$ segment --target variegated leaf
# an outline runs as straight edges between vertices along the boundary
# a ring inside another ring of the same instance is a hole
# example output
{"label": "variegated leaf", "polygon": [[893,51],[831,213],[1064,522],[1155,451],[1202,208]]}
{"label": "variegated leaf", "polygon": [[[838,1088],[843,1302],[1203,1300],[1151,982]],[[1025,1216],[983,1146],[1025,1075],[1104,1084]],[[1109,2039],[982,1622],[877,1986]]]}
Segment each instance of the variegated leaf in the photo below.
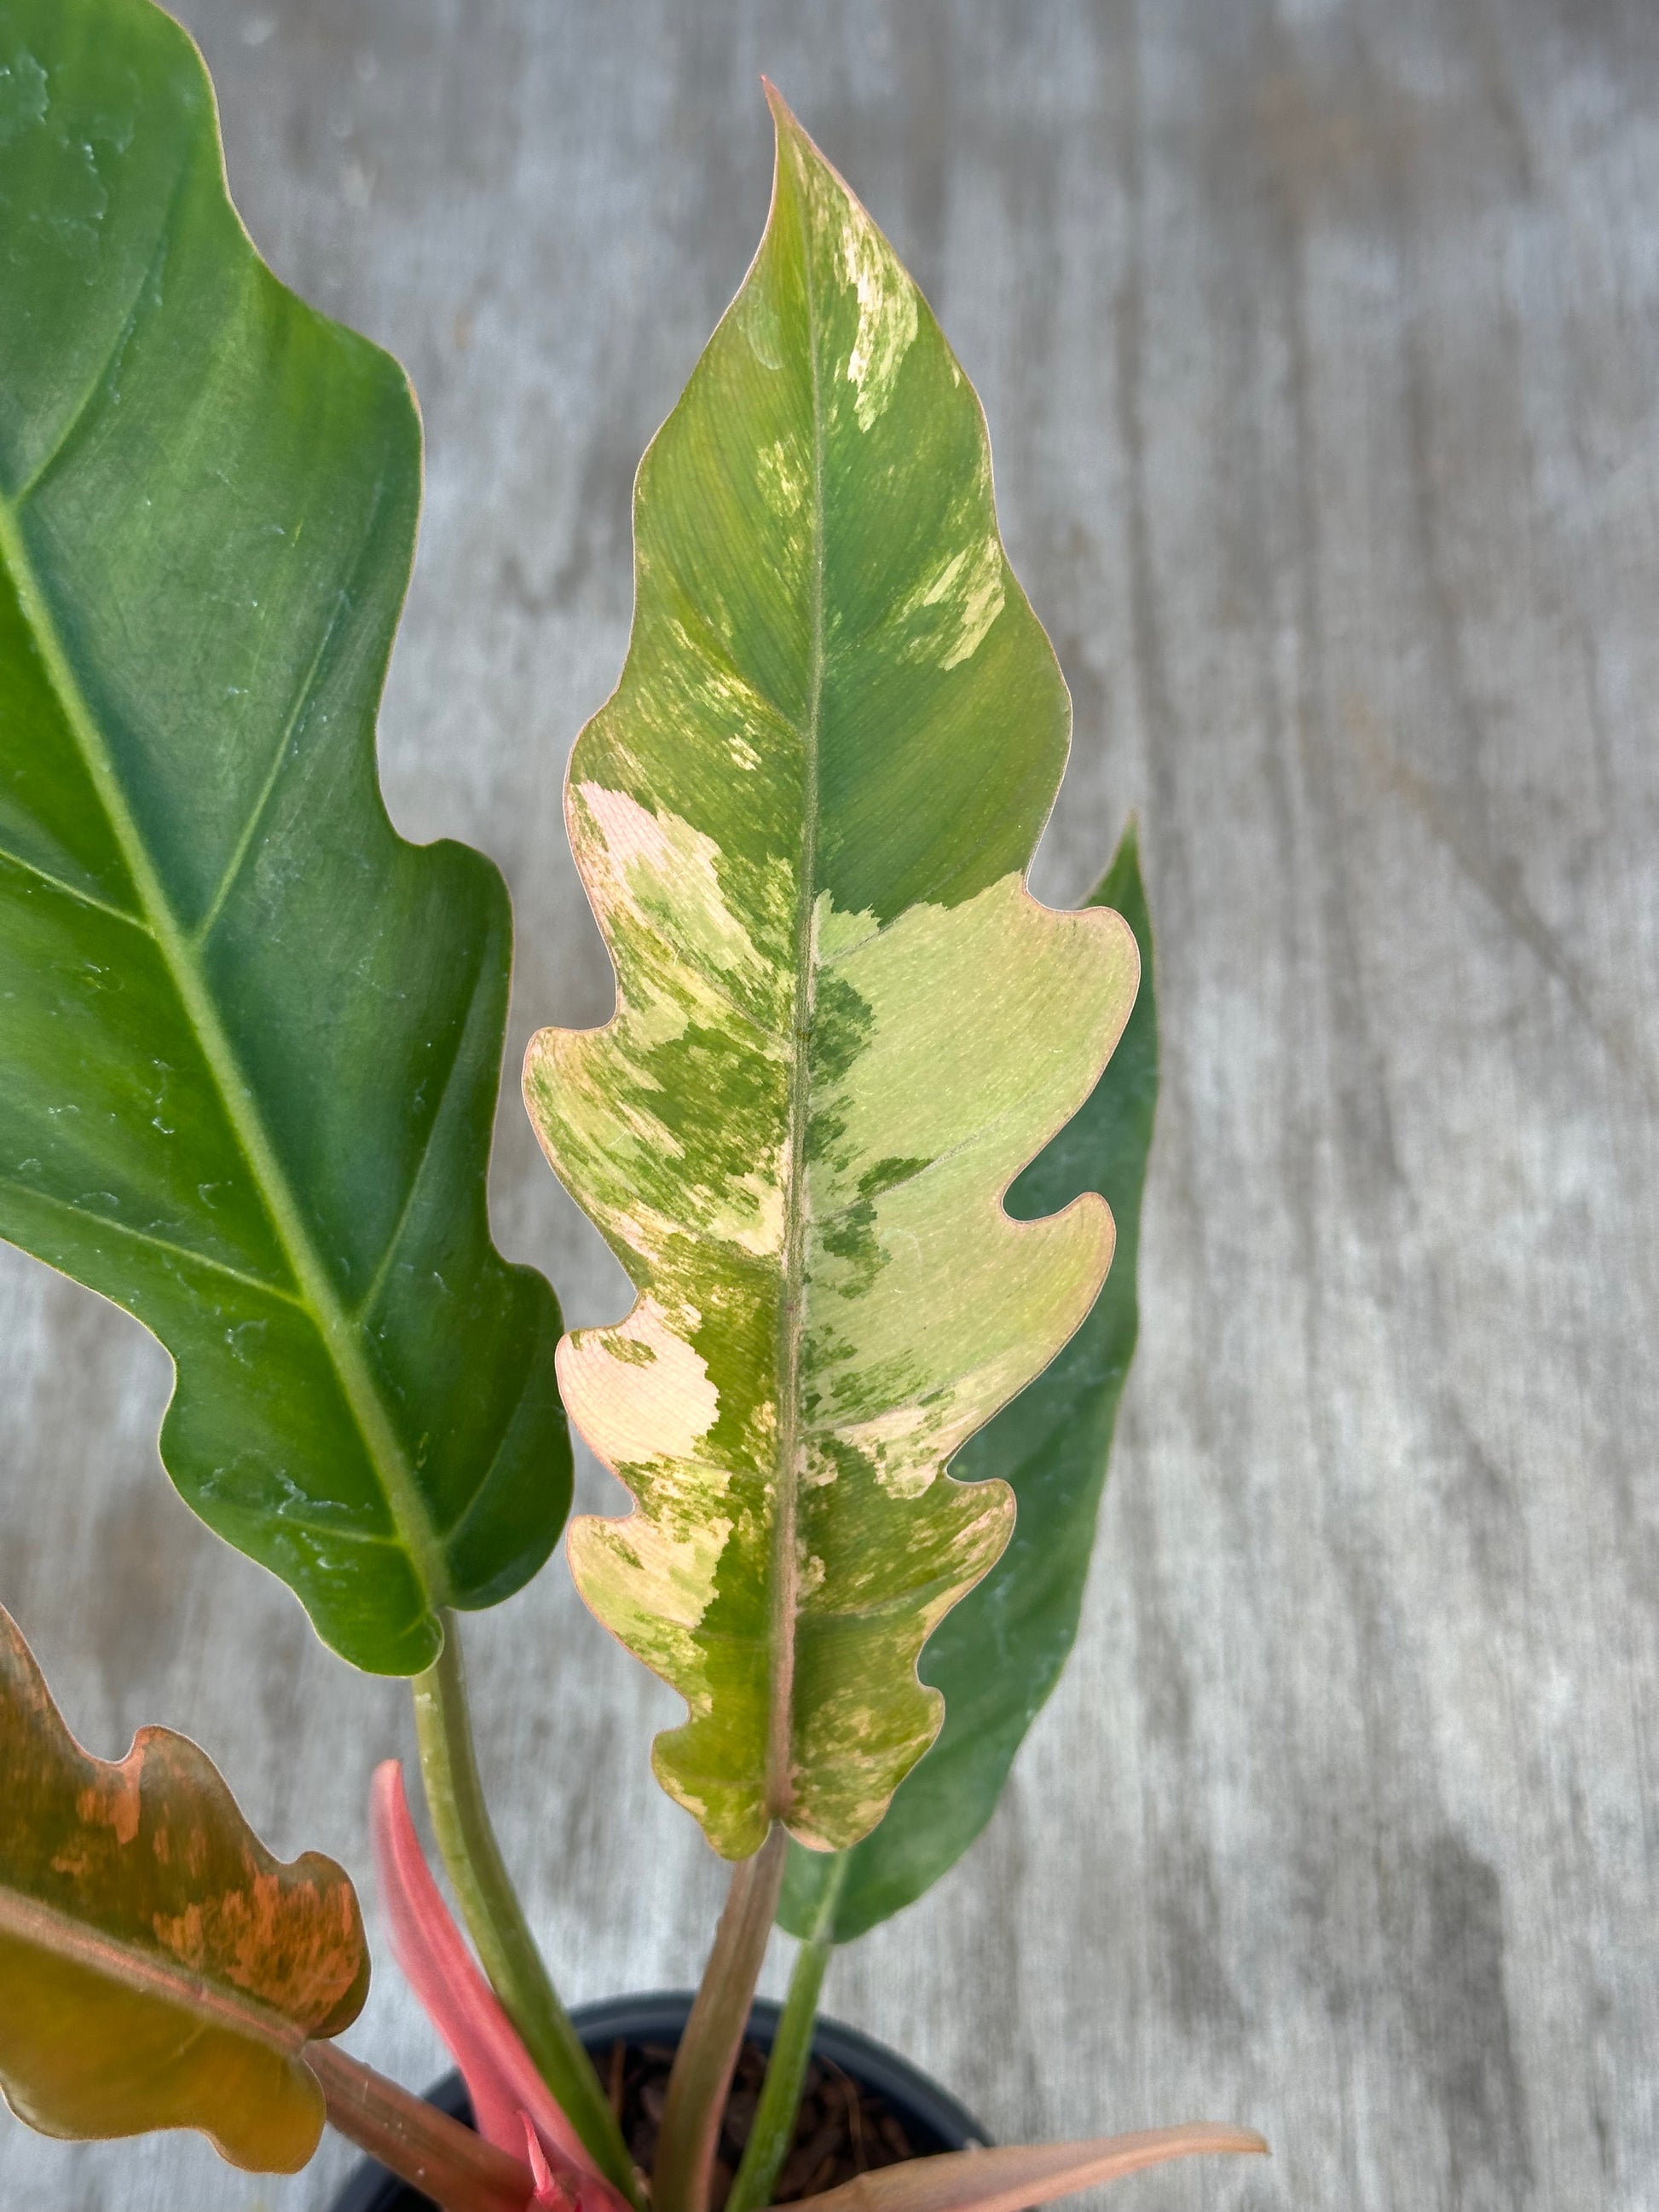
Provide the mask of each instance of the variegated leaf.
{"label": "variegated leaf", "polygon": [[1115,1421],[1138,1333],[1136,1273],[1141,1204],[1158,1084],[1154,942],[1133,824],[1089,902],[1119,911],[1135,932],[1141,959],[1139,995],[1120,1042],[1089,1100],[1017,1179],[1005,1202],[1018,1218],[1053,1212],[1084,1188],[1097,1189],[1110,1205],[1118,1233],[1110,1273],[1089,1316],[1058,1358],[965,1445],[953,1468],[964,1480],[1006,1479],[1018,1501],[1015,1534],[996,1565],[936,1631],[919,1661],[920,1674],[945,1698],[946,1716],[938,1740],[902,1784],[880,1826],[845,1856],[792,1850],[778,1917],[799,1936],[826,1926],[835,1942],[852,1940],[918,1898],[958,1858],[988,1821],[1026,1732],[1059,1678],[1077,1630]]}
{"label": "variegated leaf", "polygon": [[775,1817],[809,1845],[842,1848],[867,1832],[939,1726],[942,1699],[917,1680],[915,1658],[932,1627],[999,1556],[1013,1517],[1007,1486],[946,1479],[951,1454],[1053,1357],[1089,1310],[1111,1256],[1110,1214],[1093,1194],[1045,1221],[1014,1223],[1000,1201],[1012,1178],[1089,1095],[1134,998],[1134,939],[1112,912],[1052,913],[1030,897],[1024,874],[1065,763],[1070,706],[1052,651],[1007,565],[996,526],[983,416],[929,310],[868,216],[775,97],[779,142],[772,212],[756,262],[639,473],[634,632],[620,686],[575,745],[566,796],[571,839],[617,973],[617,1012],[597,1032],[544,1031],[530,1048],[526,1095],[550,1160],[620,1255],[640,1295],[623,1322],[566,1338],[558,1370],[567,1407],[638,1501],[626,1521],[580,1520],[568,1540],[577,1583],[603,1622],[686,1698],[690,1717],[654,1747],[657,1776],[728,1857],[752,1853]]}
{"label": "variegated leaf", "polygon": [[70,1735],[16,1625],[0,1610],[0,2089],[14,2112],[43,2133],[68,2137],[118,2137],[167,2127],[199,2129],[234,2164],[256,2171],[297,2171],[314,2151],[324,2120],[324,2094],[301,2053],[310,2038],[335,2035],[357,2016],[368,1989],[368,1966],[356,1895],[342,1869],[314,1852],[287,1865],[273,1859],[247,1826],[219,1773],[193,1742],[165,1729],[144,1729],[119,1764],[93,1759]]}

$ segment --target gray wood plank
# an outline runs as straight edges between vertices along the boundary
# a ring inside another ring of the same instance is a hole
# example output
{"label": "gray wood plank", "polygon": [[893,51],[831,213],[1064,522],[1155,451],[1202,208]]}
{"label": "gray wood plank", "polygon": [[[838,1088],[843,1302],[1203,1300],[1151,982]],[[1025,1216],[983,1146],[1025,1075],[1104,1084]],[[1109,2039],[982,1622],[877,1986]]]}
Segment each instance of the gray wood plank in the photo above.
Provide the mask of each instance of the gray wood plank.
{"label": "gray wood plank", "polygon": [[[1116,2199],[1146,2208],[1652,2206],[1659,2164],[1654,1836],[1659,1115],[1659,15],[1637,0],[851,1],[835,10],[772,0],[183,0],[220,82],[234,189],[277,270],[406,360],[425,406],[430,476],[421,558],[383,721],[387,792],[407,832],[469,837],[505,866],[521,935],[512,1054],[538,1022],[602,1019],[610,975],[565,851],[557,802],[568,744],[621,665],[629,609],[628,490],[637,456],[742,273],[765,212],[769,145],[757,75],[772,73],[908,258],[987,401],[1010,549],[1073,685],[1078,743],[1038,881],[1057,900],[1085,890],[1129,806],[1141,809],[1160,947],[1167,1072],[1145,1238],[1145,1325],[1079,1652],[982,1845],[926,1903],[838,1960],[828,2002],[928,2063],[1000,2132],[1073,2133],[1211,2113],[1263,2126],[1274,2165],[1146,2177]],[[149,1718],[197,1734],[273,1845],[366,1861],[362,1802],[373,1762],[410,1746],[403,1694],[325,1656],[287,1594],[194,1524],[154,1456],[167,1364],[132,1325],[31,1263],[0,1252],[0,1579],[79,1730],[108,1754]],[[697,1833],[649,1782],[645,1742],[674,1705],[586,1619],[559,1565],[471,1633],[484,1745],[507,1847],[572,1999],[690,1978],[720,1887]],[[291,2183],[251,2182],[188,2140],[67,2150],[0,2123],[0,2197],[16,2212],[324,2206],[343,2155]],[[509,1085],[494,1185],[502,1242],[549,1269],[578,1321],[619,1310],[621,1277],[542,1168]],[[439,2053],[386,1967],[354,2046],[417,2081]]]}

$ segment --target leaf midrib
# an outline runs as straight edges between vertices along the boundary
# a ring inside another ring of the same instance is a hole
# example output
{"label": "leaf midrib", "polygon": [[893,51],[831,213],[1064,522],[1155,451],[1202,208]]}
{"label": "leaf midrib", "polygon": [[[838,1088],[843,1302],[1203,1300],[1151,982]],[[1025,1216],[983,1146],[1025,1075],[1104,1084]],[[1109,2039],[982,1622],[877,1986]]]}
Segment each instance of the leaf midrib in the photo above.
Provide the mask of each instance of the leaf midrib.
{"label": "leaf midrib", "polygon": [[356,1338],[352,1319],[334,1290],[220,1018],[192,942],[178,921],[116,775],[95,718],[78,683],[25,543],[17,502],[0,497],[0,552],[58,704],[122,852],[147,927],[155,942],[194,1030],[237,1142],[266,1208],[285,1259],[323,1339],[398,1534],[414,1558],[429,1605],[442,1605],[449,1595],[442,1556],[389,1414]]}
{"label": "leaf midrib", "polygon": [[296,2056],[308,2039],[307,2031],[263,2001],[161,1956],[131,1939],[117,1936],[14,1888],[0,1884],[0,1935],[43,1951],[150,1998],[185,2009],[212,2026],[261,2043],[287,2057]]}
{"label": "leaf midrib", "polygon": [[810,1036],[815,1006],[814,922],[820,721],[824,639],[824,537],[823,443],[816,308],[808,219],[798,199],[797,216],[806,314],[812,416],[813,533],[811,632],[806,710],[801,726],[804,806],[796,920],[793,1050],[789,1084],[789,1169],[785,1196],[785,1247],[778,1367],[777,1508],[773,1528],[769,1705],[764,1802],[772,1819],[787,1819],[791,1808],[793,1690],[799,1581],[797,1536],[802,1452],[800,1376],[807,1230],[807,1136],[810,1104]]}

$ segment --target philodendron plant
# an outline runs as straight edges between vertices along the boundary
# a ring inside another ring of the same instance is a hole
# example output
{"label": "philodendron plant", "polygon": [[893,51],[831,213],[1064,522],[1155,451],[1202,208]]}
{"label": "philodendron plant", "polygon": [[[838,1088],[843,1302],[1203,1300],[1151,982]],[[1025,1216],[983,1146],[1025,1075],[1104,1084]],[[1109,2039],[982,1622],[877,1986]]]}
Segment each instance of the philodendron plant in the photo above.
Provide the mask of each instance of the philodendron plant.
{"label": "philodendron plant", "polygon": [[[428,1869],[395,1764],[374,1778],[371,1821],[391,1946],[468,2079],[475,2133],[343,2052],[369,1974],[356,1893],[337,1865],[267,1854],[200,1749],[159,1729],[108,1765],[72,1740],[15,1626],[0,1614],[0,2085],[18,2116],[64,2137],[194,2127],[244,2168],[297,2170],[329,2121],[452,2211],[709,2212],[720,2119],[773,1918],[803,1940],[729,2212],[767,2205],[793,2136],[827,1955],[923,1893],[978,1833],[1072,1641],[1115,1410],[1135,1336],[1134,1246],[1157,1078],[1150,936],[1133,831],[1083,909],[1049,911],[1025,884],[1069,743],[1066,688],[999,539],[982,414],[931,313],[878,230],[779,100],[772,211],[754,264],[638,474],[634,629],[619,687],[576,741],[566,793],[569,836],[617,973],[617,1013],[596,1032],[543,1031],[526,1064],[526,1103],[551,1164],[622,1259],[637,1297],[620,1322],[563,1336],[552,1291],[491,1244],[484,1188],[507,1000],[511,917],[499,875],[469,849],[402,841],[379,795],[374,720],[411,557],[422,463],[414,401],[396,363],[287,293],[258,260],[228,198],[210,87],[195,48],[151,0],[0,1],[0,1231],[142,1320],[176,1366],[160,1452],[175,1486],[209,1525],[286,1582],[342,1659],[412,1680],[426,1808],[470,1947]],[[567,1553],[592,1611],[686,1700],[687,1718],[654,1745],[655,1774],[732,1869],[730,1893],[669,2081],[653,2172],[641,2173],[538,1951],[491,1832],[473,1755],[456,1617],[519,1590],[554,1549],[570,1498],[566,1409],[635,1500],[627,1518],[574,1522]],[[1261,2148],[1242,2130],[1192,2126],[1146,2136],[912,2160],[823,2194],[874,2212],[1009,2211],[1184,2152]]]}

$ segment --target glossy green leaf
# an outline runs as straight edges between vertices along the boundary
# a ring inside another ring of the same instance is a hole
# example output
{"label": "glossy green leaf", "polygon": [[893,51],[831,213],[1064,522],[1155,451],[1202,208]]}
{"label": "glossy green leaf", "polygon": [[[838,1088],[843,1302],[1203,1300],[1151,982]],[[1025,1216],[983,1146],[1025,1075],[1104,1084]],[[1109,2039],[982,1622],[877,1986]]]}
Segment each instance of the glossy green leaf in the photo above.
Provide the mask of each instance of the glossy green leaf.
{"label": "glossy green leaf", "polygon": [[391,828],[375,778],[373,722],[411,556],[421,477],[418,424],[404,376],[390,358],[296,301],[258,260],[227,197],[210,88],[195,48],[149,0],[5,0],[0,9],[0,1233],[135,1313],[169,1348],[178,1371],[161,1453],[180,1492],[212,1527],[293,1585],[326,1642],[365,1668],[412,1673],[440,1648],[439,1607],[487,1605],[523,1583],[551,1549],[568,1498],[568,1447],[553,1376],[558,1310],[538,1276],[505,1265],[490,1244],[483,1189],[506,1012],[511,915],[496,871],[460,845],[409,846]]}
{"label": "glossy green leaf", "polygon": [[[1018,1510],[1012,1538],[997,1565],[937,1630],[921,1657],[920,1674],[945,1698],[945,1722],[937,1743],[900,1787],[882,1824],[843,1859],[831,1924],[836,1942],[853,1939],[920,1896],[958,1858],[988,1821],[1026,1730],[1058,1679],[1076,1632],[1116,1414],[1135,1344],[1138,1322],[1136,1279],[1141,1201],[1158,1088],[1158,1040],[1152,933],[1133,825],[1090,902],[1119,911],[1134,929],[1141,959],[1141,987],[1121,1040],[1088,1102],[1018,1178],[1008,1197],[1009,1211],[1024,1218],[1045,1214],[1091,1188],[1107,1198],[1118,1229],[1111,1271],[1088,1319],[1053,1363],[963,1448],[952,1469],[963,1480],[1004,1479],[1012,1486]],[[793,1850],[779,1917],[803,1937],[818,1924],[819,1905],[836,1860]]]}
{"label": "glossy green leaf", "polygon": [[1049,645],[1008,568],[996,529],[984,419],[929,310],[868,216],[781,105],[771,219],[750,272],[639,472],[634,632],[619,689],[576,743],[566,794],[571,841],[617,971],[618,1012],[602,1030],[543,1033],[528,1055],[526,1094],[551,1161],[620,1255],[640,1296],[623,1322],[568,1338],[559,1357],[566,1405],[638,1502],[629,1519],[574,1522],[568,1549],[583,1596],[611,1630],[686,1698],[689,1719],[655,1744],[657,1776],[729,1857],[752,1853],[775,1817],[814,1847],[841,1848],[866,1834],[939,1729],[943,1700],[915,1674],[927,1633],[1000,1554],[1012,1520],[1006,1485],[957,1483],[943,1469],[964,1439],[1048,1362],[1088,1313],[1110,1259],[1110,1214],[1094,1195],[1044,1222],[1013,1223],[999,1202],[1012,1177],[1089,1096],[1133,1000],[1137,960],[1128,927],[1110,912],[1052,913],[1030,897],[1024,875],[1065,764],[1070,705]]}
{"label": "glossy green leaf", "polygon": [[334,2036],[357,2017],[368,1990],[368,1966],[356,1895],[343,1869],[316,1853],[287,1864],[273,1859],[247,1826],[216,1767],[191,1741],[165,1729],[144,1729],[118,1765],[90,1758],[70,1735],[16,1625],[0,1610],[0,2089],[17,2116],[45,2133],[66,2137],[118,2137],[167,2127],[199,2129],[234,2164],[256,2171],[297,2171],[315,2150],[324,2119],[324,2094],[300,2053],[310,2038]]}

